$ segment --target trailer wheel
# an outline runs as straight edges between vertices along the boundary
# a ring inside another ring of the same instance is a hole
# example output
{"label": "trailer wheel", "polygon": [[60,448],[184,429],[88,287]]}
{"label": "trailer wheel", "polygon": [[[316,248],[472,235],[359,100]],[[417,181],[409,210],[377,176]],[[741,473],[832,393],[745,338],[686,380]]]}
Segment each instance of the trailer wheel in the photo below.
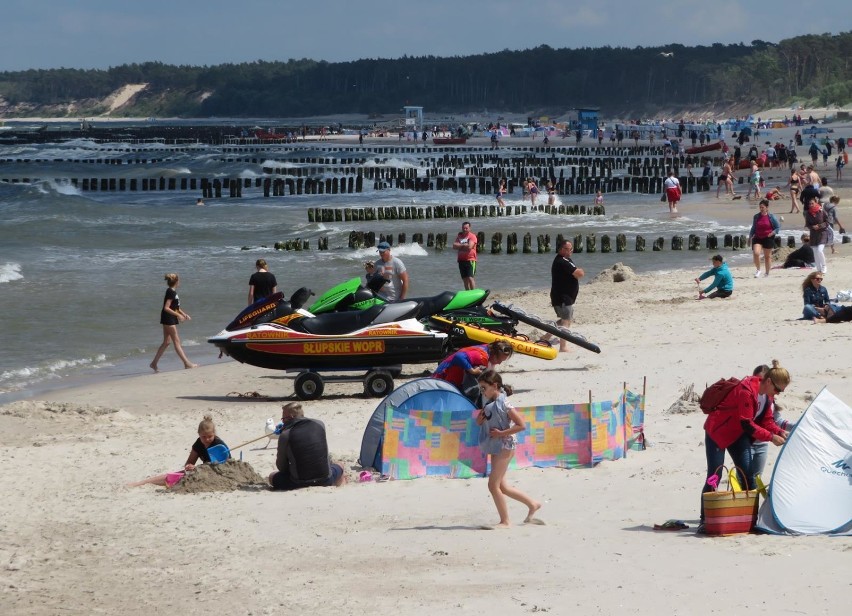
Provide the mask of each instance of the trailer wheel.
{"label": "trailer wheel", "polygon": [[314,400],[320,398],[324,390],[324,383],[322,377],[316,373],[308,372],[301,372],[296,379],[294,385],[296,396],[301,400]]}
{"label": "trailer wheel", "polygon": [[392,377],[387,372],[381,371],[372,372],[365,377],[365,390],[370,396],[378,398],[383,398],[394,389],[394,383]]}

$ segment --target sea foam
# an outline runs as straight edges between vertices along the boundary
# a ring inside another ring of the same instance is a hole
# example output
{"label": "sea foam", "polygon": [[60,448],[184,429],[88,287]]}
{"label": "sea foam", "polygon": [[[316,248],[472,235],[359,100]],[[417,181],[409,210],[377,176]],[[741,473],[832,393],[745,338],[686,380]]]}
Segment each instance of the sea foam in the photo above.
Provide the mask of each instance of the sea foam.
{"label": "sea foam", "polygon": [[6,263],[0,266],[0,283],[5,283],[23,279],[23,274],[21,274],[21,265],[17,263]]}

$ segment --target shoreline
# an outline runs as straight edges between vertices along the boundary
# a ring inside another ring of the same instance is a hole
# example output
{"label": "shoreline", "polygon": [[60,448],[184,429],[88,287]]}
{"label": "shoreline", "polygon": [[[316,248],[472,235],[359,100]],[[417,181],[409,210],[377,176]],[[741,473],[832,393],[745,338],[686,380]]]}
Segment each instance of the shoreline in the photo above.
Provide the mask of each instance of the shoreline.
{"label": "shoreline", "polygon": [[[192,118],[145,116],[119,117],[108,115],[97,116],[79,115],[60,117],[27,116],[23,117],[5,117],[0,114],[0,122],[32,122],[49,123],[78,122],[82,120],[107,123],[164,121],[169,122],[229,121],[227,122],[242,121],[248,122],[257,121],[271,122],[288,121],[319,123],[324,121],[336,123],[337,121],[382,122],[395,118],[391,115],[374,118],[364,114],[341,113],[320,116],[273,118]],[[768,108],[754,112],[751,116],[766,121],[781,121],[786,116],[800,115],[805,119],[812,116],[816,121],[836,118],[838,112],[852,112],[852,105],[819,107],[780,107]],[[525,121],[527,117],[535,116],[530,112],[495,111],[488,113],[483,112],[435,113],[426,112],[425,120],[429,122],[455,121],[459,122],[476,121],[470,118],[484,118],[501,117],[501,121],[510,122]],[[677,122],[681,117],[691,122],[693,117],[698,121],[724,121],[731,117],[708,112],[677,113],[665,121]],[[627,123],[628,119],[602,118],[607,122]],[[119,106],[111,107],[111,111],[116,110]],[[117,99],[111,103],[122,102]]]}
{"label": "shoreline", "polygon": [[[127,377],[143,376],[148,374],[148,353],[111,361],[100,367],[74,369],[59,378],[45,377],[22,388],[0,392],[0,405],[20,400],[38,398],[43,399],[51,395],[60,395],[65,389],[99,385],[105,382],[115,382]],[[687,194],[681,204],[680,215],[697,219],[708,217],[715,220],[722,219],[747,228],[757,209],[757,202],[744,200],[733,201],[728,198],[717,199],[712,191]],[[772,212],[786,218],[782,223],[782,236],[792,235],[796,240],[796,246],[800,245],[799,236],[802,232],[801,221],[798,214],[786,214],[790,203],[784,200],[772,203]],[[575,261],[588,272],[581,284],[582,289],[597,275],[619,262],[623,262],[625,253],[610,253],[610,263],[602,268],[599,264],[591,270],[584,253],[575,253]],[[841,201],[839,209],[841,220],[850,220],[849,212],[852,205],[852,180],[844,180],[838,184],[832,183]],[[198,342],[188,347],[195,360],[203,366],[215,365],[219,363],[208,347],[205,334]],[[731,267],[749,267],[750,251],[746,249],[735,250],[719,248]],[[641,276],[653,278],[660,275],[691,271],[687,266],[679,267],[666,266],[655,269],[642,271]],[[534,278],[529,281],[539,283],[530,286],[528,292],[546,294],[549,289],[549,275],[542,279]],[[512,295],[512,290],[496,288],[492,286],[488,303]],[[711,255],[707,249],[703,248],[696,252],[688,251],[690,259],[699,254]],[[842,253],[849,249],[847,245],[841,245],[838,250]],[[547,255],[537,255],[547,262],[552,258]],[[551,309],[547,306],[542,314],[550,315]],[[595,257],[598,263],[604,255],[600,254]],[[212,335],[217,327],[213,327],[207,334]],[[737,189],[742,194],[743,185],[738,185]],[[842,288],[852,287],[851,282]],[[777,168],[774,173],[782,176]],[[665,204],[661,204],[661,211],[665,209]],[[522,302],[519,307],[526,309]],[[667,245],[671,237],[666,237]],[[646,237],[649,242],[654,238]]]}

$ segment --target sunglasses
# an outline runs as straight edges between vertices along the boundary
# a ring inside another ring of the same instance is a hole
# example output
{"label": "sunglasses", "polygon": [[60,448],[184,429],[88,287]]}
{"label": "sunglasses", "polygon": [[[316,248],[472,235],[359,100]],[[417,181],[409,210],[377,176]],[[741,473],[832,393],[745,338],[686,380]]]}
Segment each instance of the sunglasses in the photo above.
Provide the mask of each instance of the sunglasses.
{"label": "sunglasses", "polygon": [[818,281],[822,281],[825,279],[822,277],[815,277],[814,280]]}
{"label": "sunglasses", "polygon": [[784,388],[779,388],[777,384],[775,383],[773,379],[769,378],[769,380],[776,392],[777,393],[782,393],[784,392]]}

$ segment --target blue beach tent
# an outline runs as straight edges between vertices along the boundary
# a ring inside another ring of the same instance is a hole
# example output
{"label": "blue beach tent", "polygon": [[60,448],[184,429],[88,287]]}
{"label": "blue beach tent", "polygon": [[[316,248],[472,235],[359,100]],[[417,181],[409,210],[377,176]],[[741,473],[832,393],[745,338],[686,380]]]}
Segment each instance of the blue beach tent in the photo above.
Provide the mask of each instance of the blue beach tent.
{"label": "blue beach tent", "polygon": [[397,411],[472,411],[477,407],[453,385],[443,380],[431,378],[421,378],[406,383],[397,388],[379,403],[369,421],[363,436],[359,459],[359,464],[366,468],[374,468],[380,471],[382,467],[382,446],[384,438],[384,426],[386,410],[389,407]]}

